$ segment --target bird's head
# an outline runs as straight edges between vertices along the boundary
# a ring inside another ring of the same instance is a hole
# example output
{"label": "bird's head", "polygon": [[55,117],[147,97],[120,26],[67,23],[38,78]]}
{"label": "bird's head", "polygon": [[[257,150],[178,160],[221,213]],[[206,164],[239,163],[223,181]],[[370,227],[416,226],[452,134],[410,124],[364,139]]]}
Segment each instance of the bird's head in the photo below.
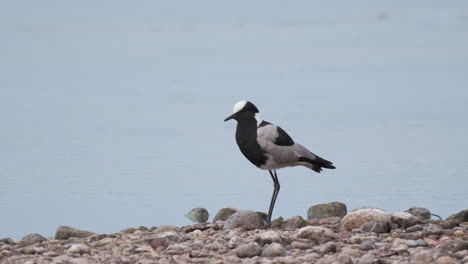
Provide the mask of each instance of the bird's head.
{"label": "bird's head", "polygon": [[234,105],[233,110],[233,114],[227,117],[224,121],[227,121],[233,119],[238,120],[243,118],[254,117],[259,111],[255,105],[248,101],[239,101]]}

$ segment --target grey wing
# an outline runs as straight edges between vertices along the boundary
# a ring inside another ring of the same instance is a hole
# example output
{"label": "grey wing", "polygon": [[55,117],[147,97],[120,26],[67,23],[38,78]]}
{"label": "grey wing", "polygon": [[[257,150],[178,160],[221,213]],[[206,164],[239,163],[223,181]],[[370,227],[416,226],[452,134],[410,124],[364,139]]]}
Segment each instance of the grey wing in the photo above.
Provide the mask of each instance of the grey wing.
{"label": "grey wing", "polygon": [[294,142],[288,134],[278,126],[272,124],[268,124],[257,129],[257,140],[260,146],[269,157],[268,163],[273,168],[277,168],[289,166],[302,165],[303,162],[299,162],[299,158],[304,157],[314,161],[315,157],[311,152],[301,145]]}

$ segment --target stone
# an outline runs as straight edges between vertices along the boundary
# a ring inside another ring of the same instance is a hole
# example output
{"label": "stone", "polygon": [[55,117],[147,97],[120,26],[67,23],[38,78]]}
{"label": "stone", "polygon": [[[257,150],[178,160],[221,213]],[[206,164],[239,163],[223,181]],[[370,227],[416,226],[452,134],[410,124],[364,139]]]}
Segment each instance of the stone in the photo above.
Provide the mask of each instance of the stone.
{"label": "stone", "polygon": [[168,225],[164,225],[157,227],[158,228],[154,231],[152,232],[155,234],[163,233],[169,231],[182,232],[180,233],[184,232],[182,228],[176,226]]}
{"label": "stone", "polygon": [[259,256],[262,252],[262,248],[255,242],[250,242],[250,243],[239,246],[235,251],[236,256],[237,256],[240,258],[248,258],[256,256]]}
{"label": "stone", "polygon": [[260,246],[264,246],[266,244],[270,244],[274,242],[279,242],[281,241],[281,237],[279,233],[275,231],[271,230],[268,230],[257,235],[254,239],[254,241],[258,243]]}
{"label": "stone", "polygon": [[282,245],[278,243],[274,242],[266,246],[263,250],[261,256],[264,257],[277,257],[286,255],[286,251]]}
{"label": "stone", "polygon": [[378,258],[377,258],[373,255],[369,253],[362,255],[361,258],[356,262],[359,264],[377,264],[382,262],[379,262]]}
{"label": "stone", "polygon": [[387,224],[391,226],[391,215],[382,210],[374,208],[362,208],[353,211],[344,216],[341,222],[340,228],[345,230],[350,231],[354,229],[359,228],[365,223],[373,221]]}
{"label": "stone", "polygon": [[121,229],[120,233],[132,234],[138,229],[132,228],[126,228],[122,230]]}
{"label": "stone", "polygon": [[319,251],[320,253],[324,255],[331,252],[332,253],[336,253],[337,251],[337,246],[335,242],[330,241],[320,246]]}
{"label": "stone", "polygon": [[225,221],[224,225],[224,229],[231,229],[240,228],[246,230],[263,229],[267,227],[267,224],[263,219],[257,212],[246,210],[241,210],[243,211],[239,211],[232,215]]}
{"label": "stone", "polygon": [[411,263],[418,264],[425,264],[432,263],[433,259],[431,250],[422,250],[424,251],[420,251],[411,256]]}
{"label": "stone", "polygon": [[363,223],[360,227],[360,229],[364,232],[383,233],[389,233],[391,230],[391,226],[390,222],[386,221],[385,222],[375,221],[368,221],[370,222]]}
{"label": "stone", "polygon": [[47,239],[41,235],[36,233],[32,233],[23,237],[18,243],[25,246],[30,245],[41,242],[46,241]]}
{"label": "stone", "polygon": [[190,253],[191,249],[187,246],[182,244],[170,244],[164,251],[165,253],[169,255],[181,255],[186,253]]}
{"label": "stone", "polygon": [[283,225],[284,220],[283,217],[279,217],[273,220],[272,221],[271,226],[269,227],[274,228],[281,228]]}
{"label": "stone", "polygon": [[0,243],[12,245],[15,244],[14,240],[8,237],[6,238],[0,239]]}
{"label": "stone", "polygon": [[305,220],[300,216],[296,216],[292,218],[287,220],[283,223],[283,228],[287,230],[295,230],[309,225],[307,221]]}
{"label": "stone", "polygon": [[398,227],[407,228],[422,223],[422,221],[420,218],[416,217],[409,213],[405,212],[398,212],[393,214],[392,213],[391,218],[392,222],[396,224]]}
{"label": "stone", "polygon": [[458,237],[462,237],[466,234],[464,232],[460,230],[455,230],[457,231],[454,231],[453,235]]}
{"label": "stone", "polygon": [[446,219],[448,220],[455,220],[459,222],[468,222],[468,209],[466,209],[454,214],[453,214]]}
{"label": "stone", "polygon": [[150,246],[155,250],[159,248],[164,249],[168,247],[171,243],[172,242],[168,239],[163,237],[153,239],[150,243]]}
{"label": "stone", "polygon": [[458,263],[460,262],[455,259],[449,256],[442,256],[436,259],[435,264],[460,264]]}
{"label": "stone", "polygon": [[360,250],[352,248],[344,248],[339,254],[337,258],[338,263],[347,263],[351,264],[354,263],[354,260],[360,258],[361,254]]}
{"label": "stone", "polygon": [[77,254],[75,255],[89,254],[90,252],[90,247],[84,244],[72,244],[68,250],[67,249],[67,253],[74,255]]}
{"label": "stone", "polygon": [[237,212],[238,212],[238,210],[234,208],[228,207],[224,207],[219,210],[215,216],[212,221],[214,223],[218,221],[223,221],[227,220],[230,216]]}
{"label": "stone", "polygon": [[205,208],[193,208],[186,214],[185,215],[186,217],[194,222],[201,223],[203,223],[207,221],[209,217],[209,213],[208,212]]}
{"label": "stone", "polygon": [[408,227],[406,230],[406,231],[411,233],[414,232],[421,231],[423,230],[423,226],[421,225],[413,225],[415,226]]}
{"label": "stone", "polygon": [[453,246],[452,251],[452,252],[456,252],[464,250],[468,250],[468,241],[458,240],[456,240]]}
{"label": "stone", "polygon": [[319,244],[325,243],[332,240],[336,240],[338,237],[334,232],[327,228],[319,226],[308,226],[302,228],[298,230],[298,232],[293,235],[296,238],[301,238],[311,240]]}
{"label": "stone", "polygon": [[340,202],[335,201],[335,202],[320,204],[309,207],[307,214],[308,219],[319,219],[333,217],[337,216],[338,217],[344,217],[347,213],[347,209],[346,205]]}
{"label": "stone", "polygon": [[376,248],[375,243],[371,241],[367,241],[369,240],[365,241],[364,241],[360,244],[359,249],[366,251],[372,250]]}
{"label": "stone", "polygon": [[57,230],[56,229],[55,239],[62,240],[66,240],[72,237],[79,238],[85,238],[89,236],[96,234],[88,231],[82,230],[67,226],[59,226]]}
{"label": "stone", "polygon": [[430,247],[429,243],[424,240],[419,239],[417,240],[407,240],[406,245],[411,248],[418,247]]}
{"label": "stone", "polygon": [[228,242],[227,246],[231,249],[236,248],[240,245],[244,243],[244,241],[241,237],[237,236],[233,236]]}
{"label": "stone", "polygon": [[432,224],[428,224],[424,226],[423,232],[425,236],[436,235],[436,236],[440,236],[444,234],[443,228],[438,225]]}
{"label": "stone", "polygon": [[292,247],[298,249],[304,250],[305,249],[309,249],[311,248],[313,244],[309,243],[306,243],[298,241],[293,241],[291,244]]}
{"label": "stone", "polygon": [[406,212],[409,213],[416,217],[420,218],[422,220],[426,220],[431,218],[431,213],[428,209],[420,207],[413,207],[404,212]]}

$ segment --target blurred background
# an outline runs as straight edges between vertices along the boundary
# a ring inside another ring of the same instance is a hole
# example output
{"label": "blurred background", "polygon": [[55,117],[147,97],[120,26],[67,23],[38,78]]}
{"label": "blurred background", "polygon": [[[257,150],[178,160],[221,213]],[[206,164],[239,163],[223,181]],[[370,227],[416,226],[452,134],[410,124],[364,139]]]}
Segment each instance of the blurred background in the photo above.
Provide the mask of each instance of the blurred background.
{"label": "blurred background", "polygon": [[297,141],[319,155],[334,162],[337,168],[319,174],[302,167],[283,169],[278,172],[281,188],[273,217],[305,216],[308,206],[337,200],[346,203],[349,210],[365,206],[379,207],[390,212],[402,211],[414,206],[426,207],[444,218],[467,207],[468,165],[468,1],[295,1],[287,3],[280,1],[1,1],[0,9],[0,237],[19,238],[33,231],[51,237],[59,225],[68,225],[100,233],[114,233],[126,227],[190,224],[183,215],[193,207],[206,207],[212,216],[223,206],[262,211],[268,210],[273,185],[269,174],[254,167],[240,153],[234,139],[236,122],[222,122],[237,101],[247,99],[257,105],[263,119],[281,126]]}

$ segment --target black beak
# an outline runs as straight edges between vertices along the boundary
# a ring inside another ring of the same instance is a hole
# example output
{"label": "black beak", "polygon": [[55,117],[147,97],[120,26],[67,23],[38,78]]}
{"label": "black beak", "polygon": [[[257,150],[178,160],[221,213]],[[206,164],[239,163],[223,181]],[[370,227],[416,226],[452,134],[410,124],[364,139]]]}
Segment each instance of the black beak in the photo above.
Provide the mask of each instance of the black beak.
{"label": "black beak", "polygon": [[235,113],[227,117],[224,121],[225,122],[234,118],[237,113]]}

